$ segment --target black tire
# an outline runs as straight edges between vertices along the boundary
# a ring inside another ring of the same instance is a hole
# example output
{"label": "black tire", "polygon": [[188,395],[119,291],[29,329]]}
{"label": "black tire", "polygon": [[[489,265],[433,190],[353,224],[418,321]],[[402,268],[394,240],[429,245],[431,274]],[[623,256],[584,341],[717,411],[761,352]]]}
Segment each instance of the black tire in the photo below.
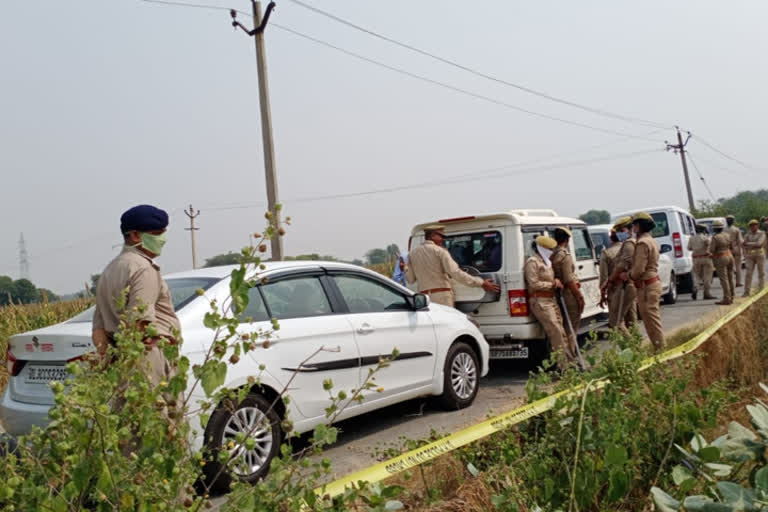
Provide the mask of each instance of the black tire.
{"label": "black tire", "polygon": [[[206,465],[204,466],[205,484],[213,495],[229,492],[232,481],[236,478],[248,483],[255,484],[268,473],[271,460],[279,454],[282,437],[280,417],[272,407],[272,402],[258,393],[250,393],[234,410],[222,407],[218,408],[212,415],[206,427],[205,438]],[[242,459],[231,462],[229,468],[222,469],[222,464],[217,461],[222,447],[235,439],[233,430],[253,431],[245,426],[249,417],[258,417],[257,411],[268,420],[269,426],[263,429],[261,435],[254,437],[257,441],[257,448],[237,457]],[[249,473],[240,465],[241,474],[233,474],[233,470],[239,462],[245,463],[247,457],[254,463],[259,454],[266,457],[255,470]]]}
{"label": "black tire", "polygon": [[670,276],[670,288],[667,294],[663,295],[663,300],[664,304],[669,305],[675,304],[677,301],[678,295],[676,279],[674,272]]}
{"label": "black tire", "polygon": [[695,280],[692,272],[684,275],[679,278],[678,288],[678,292],[685,293],[692,293],[696,288]]}
{"label": "black tire", "polygon": [[440,405],[444,408],[450,410],[462,409],[472,404],[478,392],[481,369],[478,360],[478,356],[469,344],[462,342],[456,342],[449,348],[444,365],[444,384],[443,393],[439,398]]}

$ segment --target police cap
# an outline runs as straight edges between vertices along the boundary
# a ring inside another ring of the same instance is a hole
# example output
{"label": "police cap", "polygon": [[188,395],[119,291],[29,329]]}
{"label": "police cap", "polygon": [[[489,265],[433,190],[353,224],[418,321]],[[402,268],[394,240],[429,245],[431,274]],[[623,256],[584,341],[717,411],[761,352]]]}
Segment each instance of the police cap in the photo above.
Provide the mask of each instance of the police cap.
{"label": "police cap", "polygon": [[750,226],[755,225],[759,225],[759,221],[757,219],[753,219],[749,221],[748,225]]}
{"label": "police cap", "polygon": [[168,214],[163,210],[150,205],[139,205],[131,208],[122,214],[120,228],[122,233],[133,231],[145,232],[166,229],[169,222]]}
{"label": "police cap", "polygon": [[731,221],[735,220],[735,216],[731,214],[730,214],[726,216],[726,220],[733,220]]}
{"label": "police cap", "polygon": [[632,221],[632,217],[630,216],[625,216],[620,218],[619,218],[614,225],[612,229],[615,231],[618,231],[627,227],[631,225]]}
{"label": "police cap", "polygon": [[723,219],[719,218],[714,220],[713,219],[712,226],[714,228],[721,229],[725,227],[725,223]]}
{"label": "police cap", "polygon": [[557,248],[557,242],[549,236],[543,235],[538,235],[535,240],[536,244],[546,249],[550,249],[551,250]]}

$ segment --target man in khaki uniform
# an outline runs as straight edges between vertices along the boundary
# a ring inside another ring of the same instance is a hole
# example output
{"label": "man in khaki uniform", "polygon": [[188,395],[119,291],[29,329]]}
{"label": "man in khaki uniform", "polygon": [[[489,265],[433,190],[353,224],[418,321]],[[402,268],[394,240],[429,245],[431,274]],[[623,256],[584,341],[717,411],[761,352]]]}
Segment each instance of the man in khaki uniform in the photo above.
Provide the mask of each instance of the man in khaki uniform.
{"label": "man in khaki uniform", "polygon": [[[173,341],[180,331],[180,324],[174,310],[169,290],[154,259],[161,254],[169,217],[164,211],[149,205],[140,205],[125,212],[121,218],[121,229],[125,242],[123,250],[105,269],[100,276],[96,290],[96,305],[93,318],[93,338],[95,346],[102,355],[106,353],[107,344],[114,344],[114,335],[119,329],[122,314],[127,311],[133,313],[134,308],[145,306],[137,319],[139,329],[144,330],[151,324],[157,332],[157,336],[147,336],[144,340],[146,348],[145,359],[147,375],[152,384],[156,386],[168,379],[170,370],[167,362],[157,343],[161,337]],[[124,308],[118,308],[117,302],[127,287],[128,291]]]}
{"label": "man in khaki uniform", "polygon": [[[711,285],[713,277],[714,268],[709,250],[711,241],[706,226],[700,225],[696,225],[696,234],[689,238],[688,246],[688,250],[692,251],[694,275],[698,282],[698,287],[704,290],[703,300],[710,300],[716,298],[711,295]],[[695,288],[692,294],[693,301],[697,299],[697,288]]]}
{"label": "man in khaki uniform", "polygon": [[724,231],[730,236],[731,242],[731,251],[734,261],[735,287],[742,287],[742,266],[743,256],[742,252],[743,240],[743,236],[740,229],[734,225],[735,219],[733,215],[726,216],[726,221],[728,226]]}
{"label": "man in khaki uniform", "polygon": [[651,234],[655,224],[652,217],[646,212],[640,212],[632,218],[633,229],[637,237],[635,254],[629,278],[633,280],[637,289],[637,300],[642,320],[649,338],[658,352],[664,348],[664,334],[660,314],[660,303],[662,292],[662,286],[658,273],[659,249]]}
{"label": "man in khaki uniform", "polygon": [[425,227],[425,241],[423,245],[411,251],[408,256],[408,264],[401,262],[401,268],[405,271],[407,282],[412,283],[418,282],[420,292],[430,297],[431,302],[453,307],[455,303],[455,294],[451,284],[452,279],[466,286],[482,288],[487,292],[500,293],[500,287],[491,280],[486,280],[472,276],[461,270],[448,251],[443,247],[445,238],[444,231],[445,227],[441,225],[433,225]]}
{"label": "man in khaki uniform", "polygon": [[555,277],[550,258],[553,250],[557,247],[556,241],[549,237],[541,235],[536,238],[533,244],[534,255],[528,258],[524,265],[524,276],[527,289],[530,308],[532,314],[542,326],[551,343],[555,359],[561,371],[577,364],[576,348],[566,334],[561,313],[554,294],[563,289],[563,283]]}
{"label": "man in khaki uniform", "polygon": [[613,272],[605,286],[608,295],[612,295],[612,305],[608,308],[617,310],[616,327],[627,334],[629,326],[637,322],[636,288],[633,282],[628,278],[628,274],[632,267],[636,246],[636,241],[632,236],[631,227],[632,217],[626,216],[618,219],[613,228],[617,237],[622,244],[617,257]]}
{"label": "man in khaki uniform", "polygon": [[709,251],[711,253],[714,265],[723,290],[723,298],[715,304],[722,305],[728,305],[733,303],[734,293],[733,269],[734,259],[730,250],[732,243],[731,237],[728,233],[724,232],[725,224],[721,219],[716,219],[712,225],[713,230],[715,234],[712,238]]}
{"label": "man in khaki uniform", "polygon": [[567,315],[570,322],[570,328],[565,325],[570,344],[574,345],[577,341],[577,337],[585,302],[580,289],[581,285],[575,271],[575,265],[573,259],[568,250],[569,241],[572,235],[569,229],[564,227],[557,227],[554,231],[554,238],[558,245],[554,250],[551,257],[552,268],[556,279],[562,283],[564,288],[562,293]]}
{"label": "man in khaki uniform", "polygon": [[743,244],[746,261],[746,277],[744,297],[748,297],[751,290],[752,279],[755,267],[758,269],[758,290],[762,290],[764,286],[765,275],[764,271],[765,259],[765,254],[764,249],[766,242],[766,234],[759,229],[759,223],[755,218],[749,222],[749,232],[745,235]]}
{"label": "man in khaki uniform", "polygon": [[612,228],[609,235],[611,241],[611,245],[603,250],[600,257],[599,271],[601,294],[601,306],[607,305],[609,312],[609,328],[615,328],[619,323],[618,301],[614,303],[614,297],[619,290],[617,287],[608,287],[609,280],[614,271],[622,244],[618,239],[615,231]]}

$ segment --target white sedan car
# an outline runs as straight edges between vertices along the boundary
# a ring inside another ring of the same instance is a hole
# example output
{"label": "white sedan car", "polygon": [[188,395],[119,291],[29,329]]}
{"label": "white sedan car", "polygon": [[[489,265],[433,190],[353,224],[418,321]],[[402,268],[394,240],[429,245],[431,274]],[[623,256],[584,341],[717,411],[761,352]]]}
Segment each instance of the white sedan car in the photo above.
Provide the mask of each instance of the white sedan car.
{"label": "white sedan car", "polygon": [[[478,392],[479,379],[488,372],[489,346],[480,331],[460,311],[429,302],[424,295],[416,294],[369,270],[347,264],[316,262],[269,263],[260,276],[269,280],[251,289],[249,307],[242,317],[254,320],[240,325],[244,333],[271,329],[270,318],[278,318],[280,327],[268,348],[251,352],[230,368],[225,386],[233,389],[248,386],[248,376],[260,375],[261,381],[233,413],[222,408],[212,415],[195,444],[215,450],[258,423],[266,425],[252,434],[257,443],[253,450],[238,453],[237,477],[253,482],[265,474],[281,443],[280,420],[289,418],[297,432],[305,432],[326,421],[325,410],[331,403],[322,381],[332,379],[335,390],[349,391],[361,385],[381,356],[388,356],[397,347],[400,357],[374,376],[378,390],[367,392],[362,403],[352,403],[338,419],[355,416],[419,396],[435,395],[446,408],[459,409],[470,405]],[[66,378],[65,363],[91,350],[91,309],[66,322],[12,337],[9,341],[10,382],[0,402],[0,422],[10,435],[23,435],[34,425],[45,425],[53,398],[47,382]],[[229,295],[230,266],[197,270],[165,276],[181,323],[184,341],[182,351],[193,365],[202,361],[213,339],[213,331],[203,326],[203,315],[210,310],[209,300],[215,298],[221,305]],[[275,411],[269,407],[292,376],[290,409],[279,402]],[[195,293],[201,288],[207,291],[204,298]],[[193,429],[200,423],[193,417]],[[267,371],[258,371],[262,363]]]}

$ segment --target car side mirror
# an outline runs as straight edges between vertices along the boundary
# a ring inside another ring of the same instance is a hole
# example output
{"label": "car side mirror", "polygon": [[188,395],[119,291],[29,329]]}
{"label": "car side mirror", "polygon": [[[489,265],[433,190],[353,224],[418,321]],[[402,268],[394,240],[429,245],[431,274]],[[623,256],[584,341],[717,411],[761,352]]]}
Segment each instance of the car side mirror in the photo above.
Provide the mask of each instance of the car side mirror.
{"label": "car side mirror", "polygon": [[660,251],[663,255],[663,253],[671,252],[673,249],[671,245],[667,244],[662,244],[660,250]]}
{"label": "car side mirror", "polygon": [[416,311],[422,310],[427,308],[429,304],[429,299],[426,295],[421,293],[417,293],[416,295],[410,296],[408,301],[412,309]]}

